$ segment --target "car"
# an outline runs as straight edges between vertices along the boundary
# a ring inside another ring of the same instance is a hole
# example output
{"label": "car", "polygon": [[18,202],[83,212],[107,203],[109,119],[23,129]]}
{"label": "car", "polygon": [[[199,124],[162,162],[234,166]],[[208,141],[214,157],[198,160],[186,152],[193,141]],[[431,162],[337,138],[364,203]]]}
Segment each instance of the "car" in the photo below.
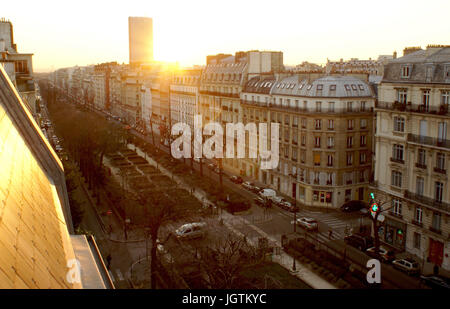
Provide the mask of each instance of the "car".
{"label": "car", "polygon": [[230,180],[233,182],[237,184],[239,184],[243,183],[243,181],[242,177],[238,176],[232,176],[231,175]]}
{"label": "car", "polygon": [[420,281],[421,285],[425,285],[431,288],[438,289],[450,289],[450,279],[442,276],[437,275],[433,275],[425,276],[421,275],[423,276],[420,276]]}
{"label": "car", "polygon": [[344,238],[344,242],[354,247],[359,249],[360,251],[364,251],[373,246],[373,240],[371,237],[357,234],[353,234],[345,237]]}
{"label": "car", "polygon": [[409,275],[419,275],[420,273],[419,263],[414,260],[410,258],[407,258],[403,259],[397,259],[393,261],[392,262],[393,267],[408,274]]}
{"label": "car", "polygon": [[272,189],[266,188],[264,188],[258,192],[258,195],[262,197],[262,198],[271,199],[271,198],[276,196],[276,191]]}
{"label": "car", "polygon": [[255,197],[253,200],[255,204],[262,207],[266,207],[268,204],[265,199],[264,199],[260,197]]}
{"label": "car", "polygon": [[368,204],[366,202],[359,200],[352,200],[343,204],[340,209],[344,212],[351,212],[358,211],[364,208],[368,208]]}
{"label": "car", "polygon": [[306,217],[302,217],[297,219],[296,222],[297,225],[309,231],[318,231],[318,223],[316,219]]}
{"label": "car", "polygon": [[202,222],[194,222],[196,223],[191,223],[185,224],[178,228],[175,232],[176,237],[180,239],[191,239],[200,238],[204,236],[205,235],[205,231],[206,223]]}
{"label": "car", "polygon": [[246,181],[242,183],[242,186],[246,189],[251,191],[254,190],[255,186],[255,184],[251,182],[247,181]]}
{"label": "car", "polygon": [[392,250],[388,250],[385,248],[381,246],[379,248],[378,256],[375,252],[375,247],[371,247],[366,250],[366,254],[370,256],[371,257],[379,259],[382,262],[387,263],[391,263],[395,258],[395,254]]}
{"label": "car", "polygon": [[277,196],[270,196],[272,197],[268,197],[275,205],[280,206],[281,206],[281,203],[285,200],[281,197]]}
{"label": "car", "polygon": [[282,206],[280,207],[282,207],[286,210],[292,212],[298,212],[299,210],[298,206],[290,204],[292,203],[285,201],[283,203],[282,201]]}

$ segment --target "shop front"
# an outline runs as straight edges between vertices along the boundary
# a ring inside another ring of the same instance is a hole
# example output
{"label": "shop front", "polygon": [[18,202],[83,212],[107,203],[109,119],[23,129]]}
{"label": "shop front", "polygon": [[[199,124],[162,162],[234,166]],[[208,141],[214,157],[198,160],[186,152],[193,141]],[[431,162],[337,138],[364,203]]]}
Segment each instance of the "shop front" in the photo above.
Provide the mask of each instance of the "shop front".
{"label": "shop front", "polygon": [[380,238],[387,244],[396,248],[402,251],[406,250],[405,249],[406,239],[406,224],[402,222],[386,217],[384,224],[380,226],[379,233]]}

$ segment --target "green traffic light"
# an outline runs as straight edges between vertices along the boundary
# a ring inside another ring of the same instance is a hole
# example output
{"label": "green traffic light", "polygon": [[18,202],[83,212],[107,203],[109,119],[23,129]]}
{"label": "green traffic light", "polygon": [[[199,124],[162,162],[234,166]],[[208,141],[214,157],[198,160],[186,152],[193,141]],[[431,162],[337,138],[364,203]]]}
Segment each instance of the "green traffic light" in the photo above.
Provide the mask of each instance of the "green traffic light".
{"label": "green traffic light", "polygon": [[371,208],[373,212],[377,212],[378,210],[378,204],[377,203],[373,203]]}
{"label": "green traffic light", "polygon": [[370,193],[371,198],[374,199],[375,197],[374,198],[374,193]]}

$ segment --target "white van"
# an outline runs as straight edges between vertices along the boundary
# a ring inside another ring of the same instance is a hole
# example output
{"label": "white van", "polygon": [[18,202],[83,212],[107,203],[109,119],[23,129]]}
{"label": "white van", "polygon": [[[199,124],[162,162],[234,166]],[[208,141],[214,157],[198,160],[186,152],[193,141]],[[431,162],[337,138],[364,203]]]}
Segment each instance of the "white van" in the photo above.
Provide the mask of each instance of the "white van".
{"label": "white van", "polygon": [[259,192],[259,195],[264,198],[271,198],[276,197],[276,191],[272,189],[264,189]]}
{"label": "white van", "polygon": [[198,223],[191,223],[182,225],[182,226],[175,231],[175,235],[180,239],[191,239],[203,237],[205,235],[205,231],[206,223],[200,222]]}

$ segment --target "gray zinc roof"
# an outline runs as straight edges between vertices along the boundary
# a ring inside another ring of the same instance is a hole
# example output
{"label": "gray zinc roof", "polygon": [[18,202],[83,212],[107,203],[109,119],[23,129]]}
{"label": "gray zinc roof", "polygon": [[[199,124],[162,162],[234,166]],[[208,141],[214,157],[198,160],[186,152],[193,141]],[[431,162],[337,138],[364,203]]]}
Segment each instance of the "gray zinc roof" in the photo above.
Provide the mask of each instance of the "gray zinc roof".
{"label": "gray zinc roof", "polygon": [[371,87],[364,81],[352,76],[327,76],[319,78],[309,83],[306,79],[299,81],[297,76],[294,75],[283,79],[273,85],[271,94],[276,95],[288,95],[308,97],[372,97],[373,93]]}

